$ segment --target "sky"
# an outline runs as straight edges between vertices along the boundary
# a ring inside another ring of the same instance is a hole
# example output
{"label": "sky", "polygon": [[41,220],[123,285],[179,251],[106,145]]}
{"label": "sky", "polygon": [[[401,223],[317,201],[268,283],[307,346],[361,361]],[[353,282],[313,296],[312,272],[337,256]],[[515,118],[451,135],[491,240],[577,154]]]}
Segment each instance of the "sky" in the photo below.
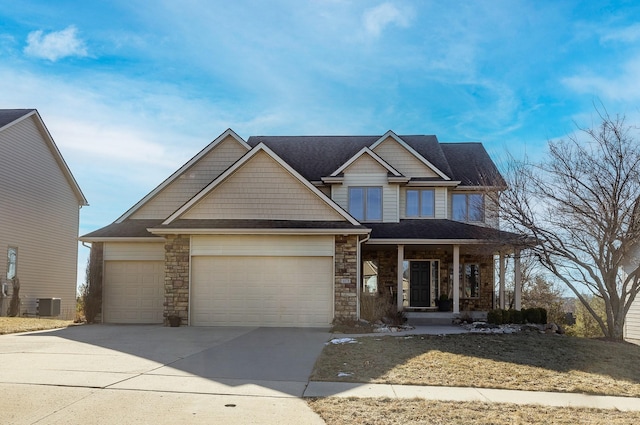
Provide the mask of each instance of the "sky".
{"label": "sky", "polygon": [[[505,0],[483,1],[275,0],[263,1],[165,0],[53,1],[45,0],[0,0],[0,108],[37,108],[90,204],[81,210],[80,236],[109,224],[229,127],[246,140],[251,135],[381,135],[391,129],[397,134],[435,134],[441,142],[482,142],[497,164],[509,155],[544,156],[546,141],[562,138],[580,128],[598,123],[594,105],[611,113],[625,115],[629,123],[640,123],[640,5],[637,1]],[[83,279],[89,249],[80,246],[78,280]]]}

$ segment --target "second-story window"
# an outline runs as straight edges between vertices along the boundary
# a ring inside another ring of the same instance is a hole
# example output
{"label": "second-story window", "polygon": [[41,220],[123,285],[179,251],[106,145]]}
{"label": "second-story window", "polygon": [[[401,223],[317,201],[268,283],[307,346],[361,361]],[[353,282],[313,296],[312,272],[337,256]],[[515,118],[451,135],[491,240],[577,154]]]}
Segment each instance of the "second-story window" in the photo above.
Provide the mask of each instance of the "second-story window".
{"label": "second-story window", "polygon": [[482,194],[466,193],[468,194],[452,194],[452,219],[457,221],[478,222],[484,222],[484,198]]}
{"label": "second-story window", "polygon": [[435,191],[431,188],[426,190],[407,190],[406,207],[406,217],[434,217],[435,213]]}
{"label": "second-story window", "polygon": [[382,221],[382,187],[349,187],[349,213],[355,218],[360,221]]}

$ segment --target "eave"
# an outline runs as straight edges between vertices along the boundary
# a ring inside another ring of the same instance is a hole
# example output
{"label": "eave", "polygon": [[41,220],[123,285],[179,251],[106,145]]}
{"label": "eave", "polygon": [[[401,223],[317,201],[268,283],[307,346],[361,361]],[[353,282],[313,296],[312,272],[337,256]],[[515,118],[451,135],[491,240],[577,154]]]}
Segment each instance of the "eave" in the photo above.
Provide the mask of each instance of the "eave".
{"label": "eave", "polygon": [[263,229],[249,228],[236,228],[232,229],[210,228],[149,228],[146,230],[153,234],[162,235],[174,235],[178,234],[187,235],[208,235],[212,234],[235,235],[259,234],[263,235],[274,234],[301,235],[318,235],[322,234],[327,235],[357,235],[368,234],[372,231],[369,229],[303,229],[297,229],[267,228]]}

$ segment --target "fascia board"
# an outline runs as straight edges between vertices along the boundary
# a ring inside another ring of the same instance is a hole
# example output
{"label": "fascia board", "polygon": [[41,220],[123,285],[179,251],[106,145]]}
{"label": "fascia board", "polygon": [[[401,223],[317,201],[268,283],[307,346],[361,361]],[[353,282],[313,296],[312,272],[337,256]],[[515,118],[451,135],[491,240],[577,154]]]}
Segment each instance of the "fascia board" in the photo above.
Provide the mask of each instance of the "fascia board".
{"label": "fascia board", "polygon": [[457,187],[461,181],[454,181],[448,180],[450,181],[409,181],[406,186],[409,187]]}
{"label": "fascia board", "polygon": [[508,188],[505,186],[465,186],[459,185],[461,186],[457,186],[455,190],[464,191],[500,191],[505,190]]}
{"label": "fascia board", "polygon": [[367,242],[367,244],[383,245],[483,245],[481,244],[493,245],[497,244],[495,240],[483,240],[479,239],[475,240],[459,239],[390,239],[370,238]]}
{"label": "fascia board", "polygon": [[441,177],[446,180],[450,180],[452,179],[436,167],[420,154],[416,151],[392,131],[390,130],[386,133],[369,147],[372,150],[383,142],[390,137],[392,138],[412,154],[420,161],[429,168]]}
{"label": "fascia board", "polygon": [[228,129],[220,135],[199,152],[180,168],[172,174],[153,190],[128,210],[114,222],[120,223],[130,216],[174,181],[187,170],[216,147],[218,145],[228,136],[232,137],[242,145],[249,152],[252,148],[239,136],[231,129]]}
{"label": "fascia board", "polygon": [[161,235],[187,234],[194,235],[216,234],[233,235],[264,234],[310,235],[317,235],[322,234],[341,235],[368,234],[372,231],[369,229],[307,229],[303,230],[299,229],[257,229],[253,228],[241,229],[213,229],[173,228],[169,229],[157,228],[147,228],[150,233]]}
{"label": "fascia board", "polygon": [[269,148],[265,144],[261,142],[212,182],[176,211],[167,218],[162,224],[169,224],[185,213],[217,186],[223,182],[240,168],[259,152],[263,151],[266,153],[305,186],[331,207],[350,223],[354,225],[360,225],[360,223],[350,215],[343,210],[340,206],[328,197],[290,166]]}
{"label": "fascia board", "polygon": [[391,172],[394,176],[398,177],[402,177],[403,175],[389,164],[383,159],[369,148],[364,146],[359,152],[354,155],[330,175],[329,177],[335,177],[341,173],[358,159],[365,154],[369,155],[389,172]]}
{"label": "fascia board", "polygon": [[135,242],[162,242],[166,239],[160,236],[153,237],[99,237],[91,238],[81,237],[77,239],[81,242]]}

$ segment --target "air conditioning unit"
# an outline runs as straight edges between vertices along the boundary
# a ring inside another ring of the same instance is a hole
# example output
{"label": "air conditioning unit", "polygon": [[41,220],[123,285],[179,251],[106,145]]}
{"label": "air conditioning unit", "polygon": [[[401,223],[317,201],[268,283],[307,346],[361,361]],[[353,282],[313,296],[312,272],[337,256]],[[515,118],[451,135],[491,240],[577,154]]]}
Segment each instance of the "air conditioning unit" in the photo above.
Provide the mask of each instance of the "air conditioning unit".
{"label": "air conditioning unit", "polygon": [[41,298],[37,300],[37,316],[59,316],[61,309],[61,298]]}

